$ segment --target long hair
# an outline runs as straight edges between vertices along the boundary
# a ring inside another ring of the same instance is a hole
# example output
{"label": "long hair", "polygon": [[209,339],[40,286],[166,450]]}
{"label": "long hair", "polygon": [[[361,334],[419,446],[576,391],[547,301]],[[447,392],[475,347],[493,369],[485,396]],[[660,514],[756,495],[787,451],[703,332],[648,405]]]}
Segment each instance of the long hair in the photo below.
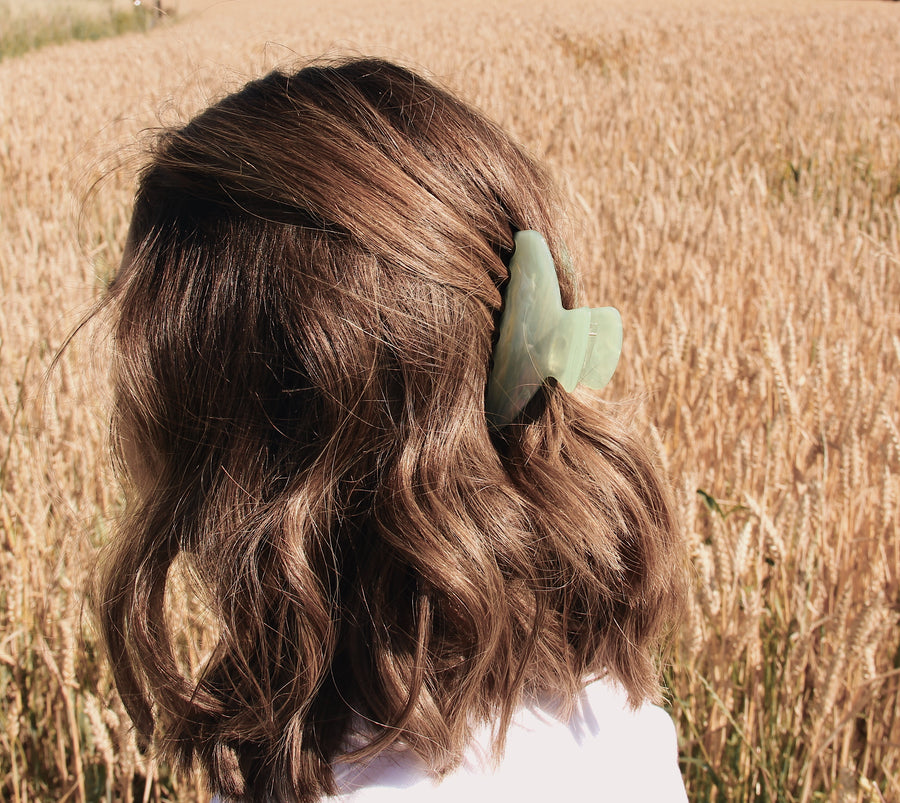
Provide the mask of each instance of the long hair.
{"label": "long hair", "polygon": [[[559,264],[563,253],[552,190],[543,172],[500,130],[453,96],[402,67],[373,59],[314,65],[290,75],[274,72],[219,101],[182,128],[161,133],[140,178],[125,255],[109,292],[115,340],[114,444],[127,480],[128,506],[105,560],[97,609],[119,692],[140,734],[181,766],[202,765],[214,790],[234,800],[313,801],[335,790],[332,765],[345,757],[348,736],[365,732],[364,757],[402,741],[439,774],[458,764],[473,726],[494,721],[498,746],[523,693],[551,691],[571,701],[589,677],[606,673],[623,685],[635,705],[658,694],[657,644],[682,600],[681,549],[665,484],[641,444],[596,407],[548,382],[517,421],[497,435],[487,427],[483,400],[514,232],[540,230]],[[217,645],[196,678],[185,674],[174,654],[175,629],[164,611],[175,559],[188,562],[217,624]],[[574,302],[573,277],[560,271],[563,302]]]}

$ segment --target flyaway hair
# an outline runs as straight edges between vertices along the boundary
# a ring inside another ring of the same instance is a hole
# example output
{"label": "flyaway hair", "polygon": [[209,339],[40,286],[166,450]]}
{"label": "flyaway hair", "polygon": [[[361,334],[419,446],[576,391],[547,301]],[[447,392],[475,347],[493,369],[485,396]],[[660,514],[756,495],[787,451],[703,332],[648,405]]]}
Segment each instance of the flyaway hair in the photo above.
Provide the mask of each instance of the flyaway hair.
{"label": "flyaway hair", "polygon": [[[542,170],[502,132],[452,95],[401,67],[374,59],[313,65],[290,75],[274,72],[220,101],[183,127],[160,134],[139,183],[125,256],[108,293],[116,345],[114,443],[126,476],[128,504],[101,571],[97,609],[119,692],[141,736],[182,767],[201,764],[214,790],[234,801],[313,801],[334,790],[333,767],[353,732],[366,734],[365,756],[402,741],[440,774],[456,766],[474,725],[497,721],[497,745],[523,693],[550,691],[572,701],[586,679],[606,672],[625,686],[634,705],[658,695],[656,648],[682,601],[681,546],[665,484],[643,446],[604,412],[549,381],[512,425],[494,434],[485,420],[485,390],[514,233],[533,228],[544,236],[558,265],[562,251],[553,192]],[[174,654],[177,627],[165,617],[165,596],[175,560],[187,562],[217,623],[218,642],[198,677],[185,676]],[[559,275],[563,304],[574,303],[573,278]]]}

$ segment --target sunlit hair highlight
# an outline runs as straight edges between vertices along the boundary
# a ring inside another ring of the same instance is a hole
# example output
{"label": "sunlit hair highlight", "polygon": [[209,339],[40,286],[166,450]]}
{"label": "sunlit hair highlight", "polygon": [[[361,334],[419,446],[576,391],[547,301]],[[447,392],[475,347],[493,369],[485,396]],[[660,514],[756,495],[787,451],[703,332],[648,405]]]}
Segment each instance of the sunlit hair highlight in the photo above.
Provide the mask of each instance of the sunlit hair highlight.
{"label": "sunlit hair highlight", "polygon": [[[541,231],[560,265],[561,246],[552,190],[543,172],[500,130],[448,93],[401,67],[372,59],[313,65],[291,75],[272,73],[210,107],[184,127],[161,134],[141,175],[125,257],[109,292],[116,346],[114,436],[129,488],[128,508],[106,557],[97,608],[120,694],[141,735],[182,766],[201,764],[215,790],[233,800],[313,801],[335,790],[332,769],[353,730],[366,734],[368,756],[402,741],[440,774],[457,764],[474,725],[494,720],[499,742],[523,693],[551,692],[571,701],[587,679],[607,672],[624,686],[634,704],[658,695],[657,643],[681,604],[681,549],[667,492],[650,457],[626,429],[583,400],[548,383],[519,420],[499,434],[489,432],[484,413],[485,389],[513,234],[525,228]],[[187,677],[176,662],[164,601],[174,561],[186,560],[218,622],[218,643],[198,678]],[[562,301],[574,304],[573,278],[561,272]]]}

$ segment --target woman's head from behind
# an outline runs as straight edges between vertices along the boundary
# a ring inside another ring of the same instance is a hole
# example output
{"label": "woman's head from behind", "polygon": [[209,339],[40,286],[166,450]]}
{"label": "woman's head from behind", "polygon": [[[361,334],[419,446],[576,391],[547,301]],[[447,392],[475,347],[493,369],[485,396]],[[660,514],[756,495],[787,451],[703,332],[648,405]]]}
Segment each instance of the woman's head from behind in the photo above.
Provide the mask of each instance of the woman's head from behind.
{"label": "woman's head from behind", "polygon": [[[330,767],[350,729],[365,722],[373,753],[400,738],[441,771],[454,763],[473,723],[492,717],[507,718],[522,690],[544,688],[571,694],[586,675],[609,670],[637,701],[653,693],[657,679],[650,650],[678,599],[678,577],[669,568],[678,551],[664,489],[641,449],[607,419],[550,385],[502,435],[490,434],[483,401],[514,232],[536,228],[561,256],[550,187],[535,164],[499,130],[452,96],[404,69],[381,61],[364,60],[309,67],[293,75],[270,74],[209,108],[183,128],[162,134],[140,181],[124,260],[110,290],[116,313],[116,437],[132,487],[132,499],[104,577],[99,611],[121,693],[140,731],[185,764],[199,758],[218,789],[234,796],[312,799],[331,787]],[[219,625],[219,643],[199,678],[186,678],[175,661],[162,604],[170,566],[183,553],[205,589]],[[573,302],[571,278],[560,275],[564,304]]]}

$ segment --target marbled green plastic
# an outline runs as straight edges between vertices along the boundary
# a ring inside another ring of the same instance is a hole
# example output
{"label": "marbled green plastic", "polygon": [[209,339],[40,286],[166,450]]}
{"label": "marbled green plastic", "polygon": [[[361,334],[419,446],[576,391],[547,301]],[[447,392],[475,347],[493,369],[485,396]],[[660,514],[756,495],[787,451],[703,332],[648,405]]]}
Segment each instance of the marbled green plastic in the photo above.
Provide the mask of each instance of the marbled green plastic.
{"label": "marbled green plastic", "polygon": [[611,307],[564,310],[552,256],[542,236],[536,231],[521,231],[515,234],[515,249],[509,265],[510,277],[505,293],[505,301],[486,399],[486,415],[489,424],[496,429],[507,426],[524,408],[548,377],[553,377],[569,393],[581,383],[596,390],[604,387],[612,377],[621,353],[623,332],[621,318],[617,310]]}

